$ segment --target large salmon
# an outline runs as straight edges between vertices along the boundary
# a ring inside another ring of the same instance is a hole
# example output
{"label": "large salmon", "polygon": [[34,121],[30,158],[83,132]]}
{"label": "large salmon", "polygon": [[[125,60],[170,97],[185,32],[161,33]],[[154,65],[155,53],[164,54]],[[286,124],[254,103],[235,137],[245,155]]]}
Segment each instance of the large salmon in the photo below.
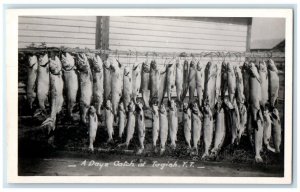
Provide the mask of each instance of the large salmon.
{"label": "large salmon", "polygon": [[78,76],[76,69],[74,58],[69,53],[65,53],[65,55],[63,54],[61,55],[61,59],[63,74],[65,88],[66,92],[67,100],[67,113],[69,117],[69,118],[73,119],[73,114],[72,112],[74,107],[76,103],[78,90],[79,87]]}
{"label": "large salmon", "polygon": [[[257,121],[257,127],[258,128],[254,129],[254,135],[255,143],[254,141],[255,147],[255,160],[258,164],[259,163],[263,162],[263,160],[260,154],[261,150],[262,150],[263,138],[263,129],[264,131],[263,124],[263,119],[260,117],[263,115],[259,115]],[[259,113],[261,113],[261,110],[259,110]]]}
{"label": "large salmon", "polygon": [[104,82],[103,65],[102,59],[101,59],[99,55],[93,57],[91,68],[92,68],[93,76],[93,99],[95,104],[96,110],[97,115],[100,116],[101,112],[101,108],[103,103]]}
{"label": "large salmon", "polygon": [[279,80],[278,71],[276,66],[273,60],[269,58],[268,63],[269,81],[269,97],[270,105],[271,107],[275,107],[275,103],[276,103],[278,97],[279,85]]}
{"label": "large salmon", "polygon": [[231,63],[227,63],[227,73],[228,83],[228,87],[229,99],[231,103],[233,103],[235,98],[236,88],[236,78],[234,69],[232,64]]}
{"label": "large salmon", "polygon": [[245,61],[242,67],[242,72],[243,80],[244,90],[245,102],[247,106],[248,106],[250,95],[250,73],[249,71],[250,65],[249,63]]}
{"label": "large salmon", "polygon": [[45,111],[45,102],[48,101],[48,98],[50,86],[49,65],[50,60],[49,62],[48,54],[43,54],[45,55],[40,55],[38,59],[37,86],[37,97],[39,106],[42,111]]}
{"label": "large salmon", "polygon": [[263,125],[264,130],[263,133],[263,140],[264,144],[267,148],[269,150],[273,152],[275,152],[275,149],[270,146],[271,133],[272,127],[271,115],[268,109],[267,109],[263,111],[264,124]]}
{"label": "large salmon", "polygon": [[261,93],[261,82],[259,74],[257,69],[254,63],[251,63],[250,66],[249,70],[250,74],[250,87],[249,102],[250,106],[249,106],[252,113],[253,122],[257,120],[257,114],[260,109]]}
{"label": "large salmon", "polygon": [[183,68],[184,70],[183,60],[177,59],[176,62],[176,81],[175,79],[176,89],[177,99],[180,103],[181,102],[181,98],[183,91],[183,81],[184,83],[183,79],[184,73]]}
{"label": "large salmon", "polygon": [[108,100],[106,101],[105,112],[105,121],[106,129],[108,134],[108,138],[107,143],[111,143],[113,142],[114,128],[113,126],[114,118],[112,106],[112,102],[111,104],[110,100]]}
{"label": "large salmon", "polygon": [[123,86],[123,102],[125,110],[126,112],[128,109],[128,107],[130,102],[132,98],[132,68],[130,66],[126,66],[124,69]]}
{"label": "large salmon", "polygon": [[80,92],[80,106],[81,122],[85,124],[86,124],[86,115],[91,103],[93,90],[93,79],[92,74],[88,60],[85,54],[83,53],[79,53],[77,56],[77,67],[79,71]]}
{"label": "large salmon", "polygon": [[158,96],[160,80],[160,72],[157,64],[155,60],[152,60],[150,64],[150,103],[152,104],[154,102],[158,101]]}
{"label": "large salmon", "polygon": [[244,133],[246,128],[247,120],[247,109],[245,105],[245,104],[240,103],[238,104],[239,114],[239,118],[240,120],[238,132],[238,141],[240,141],[242,136]]}
{"label": "large salmon", "polygon": [[126,109],[125,111],[124,106],[121,102],[119,105],[119,111],[118,109],[119,118],[118,116],[119,120],[118,122],[119,126],[118,126],[119,128],[119,137],[121,140],[124,132],[124,131],[126,123]]}
{"label": "large salmon", "polygon": [[137,105],[136,112],[137,125],[138,137],[140,145],[140,147],[137,152],[137,154],[141,154],[144,150],[145,131],[145,119],[144,114],[143,107],[142,103],[138,103]]}
{"label": "large salmon", "polygon": [[168,136],[168,119],[167,110],[165,108],[164,104],[162,104],[160,105],[159,116],[160,131],[159,136],[160,134],[160,146],[161,144],[160,154],[163,154],[165,150],[165,147]]}
{"label": "large salmon", "polygon": [[159,110],[157,105],[155,104],[153,104],[152,107],[152,142],[154,150],[156,149],[156,146],[159,135]]}
{"label": "large salmon", "polygon": [[221,149],[223,145],[225,139],[226,133],[226,126],[224,110],[223,108],[220,108],[220,110],[218,110],[216,114],[215,127],[214,142],[213,147],[211,151],[211,154],[215,156],[217,156],[218,153]]}
{"label": "large salmon", "polygon": [[122,145],[120,146],[125,145],[127,149],[128,148],[131,140],[133,137],[135,129],[136,122],[135,109],[135,105],[133,101],[131,101],[128,108],[128,113],[126,129],[127,131],[126,136],[126,140],[124,144],[120,144]]}
{"label": "large salmon", "polygon": [[160,69],[159,87],[158,96],[158,105],[160,106],[163,101],[164,97],[166,93],[166,87],[167,73],[167,69],[165,65]]}
{"label": "large salmon", "polygon": [[183,99],[184,100],[189,89],[189,63],[186,59],[183,64],[183,89],[181,97],[181,100],[183,103]]}
{"label": "large salmon", "polygon": [[281,131],[282,131],[281,127],[280,116],[278,111],[275,107],[271,115],[272,119],[272,129],[273,141],[275,149],[276,154],[277,153],[280,153],[281,139]]}
{"label": "large salmon", "polygon": [[138,95],[140,91],[141,83],[141,66],[140,64],[136,62],[133,67],[132,76],[132,96],[135,103],[138,101],[136,100]]}
{"label": "large salmon", "polygon": [[199,107],[202,107],[203,99],[204,86],[205,84],[204,79],[205,75],[204,71],[205,69],[205,65],[200,62],[201,61],[198,61],[196,71],[196,88],[198,100],[198,103]]}
{"label": "large salmon", "polygon": [[244,104],[245,100],[244,91],[244,85],[243,78],[241,70],[239,66],[235,66],[234,68],[236,80],[236,98],[238,105],[240,104]]}
{"label": "large salmon", "polygon": [[178,119],[177,108],[175,103],[173,99],[172,101],[171,99],[170,104],[168,116],[169,134],[171,142],[171,146],[174,150],[176,147],[177,136],[178,126]]}
{"label": "large salmon", "polygon": [[142,65],[142,73],[141,87],[142,95],[145,107],[149,108],[149,99],[150,89],[149,91],[150,85],[149,87],[150,81],[150,65],[149,60],[146,60]]}
{"label": "large salmon", "polygon": [[234,109],[230,111],[231,113],[232,120],[231,123],[231,144],[239,144],[239,140],[240,124],[240,115],[238,106],[236,101],[235,99],[233,103]]}
{"label": "large salmon", "polygon": [[89,133],[89,149],[92,151],[94,151],[94,145],[93,145],[95,141],[97,132],[98,124],[98,119],[97,115],[96,110],[92,105],[89,109],[88,114]]}
{"label": "large salmon", "polygon": [[191,126],[192,122],[191,111],[187,103],[184,103],[183,106],[183,122],[184,134],[185,140],[187,144],[189,149],[191,149]]}
{"label": "large salmon", "polygon": [[176,68],[176,60],[174,59],[170,61],[167,66],[167,70],[166,85],[168,101],[171,101],[171,94],[174,90],[175,88]]}
{"label": "large salmon", "polygon": [[263,61],[264,62],[259,62],[259,72],[261,83],[261,100],[260,104],[263,108],[264,110],[265,108],[269,98],[268,91],[269,86],[268,83],[269,83],[268,76],[268,72],[267,67],[265,62]]}
{"label": "large salmon", "polygon": [[198,153],[198,145],[200,144],[200,140],[202,131],[202,124],[201,120],[202,118],[202,114],[198,107],[198,105],[197,103],[193,103],[192,106],[192,124],[193,142],[193,149],[194,149],[196,156]]}
{"label": "large salmon", "polygon": [[111,64],[111,94],[112,98],[111,99],[113,110],[114,115],[116,116],[117,114],[117,110],[119,105],[120,99],[122,95],[123,79],[123,66],[115,59],[114,58]]}
{"label": "large salmon", "polygon": [[190,63],[189,72],[188,82],[189,84],[189,102],[192,103],[194,102],[194,98],[196,87],[196,79],[197,65],[196,60],[193,59]]}
{"label": "large salmon", "polygon": [[215,102],[216,84],[216,78],[217,74],[216,71],[216,65],[215,65],[210,62],[208,62],[205,69],[205,80],[204,97],[204,104],[209,104],[209,105],[212,111],[213,110],[215,106]]}
{"label": "large salmon", "polygon": [[33,102],[35,101],[36,97],[36,89],[38,65],[38,61],[36,56],[34,55],[30,56],[29,56],[28,60],[28,64],[27,73],[28,77],[26,90],[28,103],[29,103],[30,110],[34,109],[33,108]]}
{"label": "large salmon", "polygon": [[104,76],[104,85],[103,83],[104,91],[104,102],[105,104],[107,100],[111,99],[111,66],[110,68],[113,59],[112,57],[108,57],[107,60],[104,61],[103,70],[104,68],[103,72]]}
{"label": "large salmon", "polygon": [[213,131],[214,127],[213,122],[213,115],[211,109],[209,105],[205,105],[204,107],[203,114],[204,119],[203,122],[203,130],[204,148],[204,154],[202,155],[202,159],[203,159],[209,156],[210,151],[212,143],[213,137]]}
{"label": "large salmon", "polygon": [[62,67],[61,62],[57,56],[55,56],[49,60],[50,80],[50,102],[51,110],[50,117],[45,120],[42,124],[42,126],[47,126],[48,128],[48,133],[52,132],[50,130],[54,131],[55,127],[57,114],[62,110],[62,106],[64,101],[63,94],[63,88],[64,84],[62,76],[62,71],[61,73]]}

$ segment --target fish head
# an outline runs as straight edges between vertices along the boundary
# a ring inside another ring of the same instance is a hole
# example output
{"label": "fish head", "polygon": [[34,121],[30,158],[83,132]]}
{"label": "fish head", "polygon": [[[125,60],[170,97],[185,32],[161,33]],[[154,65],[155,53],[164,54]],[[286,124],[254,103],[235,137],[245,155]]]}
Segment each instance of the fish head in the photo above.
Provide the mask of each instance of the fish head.
{"label": "fish head", "polygon": [[157,115],[158,113],[158,105],[153,104],[152,107],[152,109],[153,113]]}
{"label": "fish head", "polygon": [[119,70],[120,67],[121,69],[119,62],[118,63],[117,59],[113,58],[111,61],[111,63],[110,67],[112,72],[115,72]]}
{"label": "fish head", "polygon": [[130,66],[126,66],[124,69],[124,75],[126,76],[130,76],[132,69]]}
{"label": "fish head", "polygon": [[39,56],[38,61],[39,65],[43,65],[42,66],[49,62],[49,58],[47,53],[45,54],[43,54]]}
{"label": "fish head", "polygon": [[170,108],[169,106],[170,110],[172,110],[172,111],[176,110],[176,104],[174,100],[171,100],[169,104]]}
{"label": "fish head", "polygon": [[135,105],[134,101],[131,101],[128,107],[128,110],[131,112],[135,111]]}
{"label": "fish head", "polygon": [[92,59],[92,66],[94,71],[97,72],[101,72],[103,68],[103,64],[102,60],[99,55],[95,55]]}
{"label": "fish head", "polygon": [[111,110],[112,108],[112,104],[110,100],[107,100],[106,103],[106,109]]}
{"label": "fish head", "polygon": [[234,71],[234,69],[233,64],[232,64],[228,62],[227,65],[227,70],[229,73],[233,73]]}
{"label": "fish head", "polygon": [[183,69],[183,64],[180,59],[181,58],[177,58],[176,61],[176,68],[181,69]]}
{"label": "fish head", "polygon": [[166,114],[166,109],[164,104],[161,104],[160,109],[160,113],[164,114],[165,112]]}
{"label": "fish head", "polygon": [[90,106],[89,111],[88,111],[90,115],[94,115],[96,112],[96,108],[95,110],[94,106]]}
{"label": "fish head", "polygon": [[133,66],[133,70],[135,74],[140,72],[141,67],[139,63],[137,62],[135,62]]}
{"label": "fish head", "polygon": [[80,70],[85,70],[89,68],[88,58],[87,57],[85,53],[80,53],[78,54],[77,55],[77,65]]}
{"label": "fish head", "polygon": [[199,108],[196,102],[194,102],[191,107],[192,107],[192,109],[193,113],[198,114],[199,112]]}
{"label": "fish head", "polygon": [[138,102],[136,106],[137,106],[137,109],[138,111],[142,111],[143,109],[143,104],[140,102]]}
{"label": "fish head", "polygon": [[104,61],[104,65],[103,65],[106,69],[110,69],[111,63],[112,63],[112,59],[113,58],[109,57]]}
{"label": "fish head", "polygon": [[197,65],[196,60],[194,59],[192,59],[190,63],[190,68],[192,68],[196,69]]}
{"label": "fish head", "polygon": [[147,72],[151,71],[150,70],[149,60],[147,60],[143,62],[142,67],[143,71]]}
{"label": "fish head", "polygon": [[280,116],[279,112],[277,108],[274,108],[272,112],[272,118],[276,120],[280,120]]}
{"label": "fish head", "polygon": [[203,70],[203,66],[201,62],[199,60],[197,64],[197,69],[198,71],[202,71]]}
{"label": "fish head", "polygon": [[55,56],[53,60],[51,57],[49,64],[49,69],[52,74],[57,74],[61,71],[62,67],[62,66],[61,62],[57,56]]}
{"label": "fish head", "polygon": [[157,70],[157,64],[155,60],[152,60],[150,64],[150,68],[154,70]]}
{"label": "fish head", "polygon": [[183,112],[187,113],[186,112],[188,111],[189,107],[188,103],[183,103]]}
{"label": "fish head", "polygon": [[274,61],[271,59],[270,59],[267,61],[268,65],[269,66],[267,66],[269,70],[273,71],[278,72],[277,68]]}
{"label": "fish head", "polygon": [[66,55],[62,54],[61,59],[62,67],[65,69],[70,69],[74,67],[75,63],[73,56],[72,57],[69,53],[65,53],[65,54]]}
{"label": "fish head", "polygon": [[125,111],[124,105],[125,104],[121,103],[119,105],[119,110],[121,111]]}
{"label": "fish head", "polygon": [[34,66],[36,64],[37,64],[38,61],[36,56],[34,55],[32,55],[28,57],[28,63],[30,68]]}

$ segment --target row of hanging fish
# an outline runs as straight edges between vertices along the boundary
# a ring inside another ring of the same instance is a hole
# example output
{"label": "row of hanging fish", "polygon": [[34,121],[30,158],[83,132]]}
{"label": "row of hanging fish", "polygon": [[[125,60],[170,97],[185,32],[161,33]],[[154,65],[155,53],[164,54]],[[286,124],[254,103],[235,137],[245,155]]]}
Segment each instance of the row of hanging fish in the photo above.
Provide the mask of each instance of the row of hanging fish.
{"label": "row of hanging fish", "polygon": [[[160,68],[155,60],[138,63],[128,66],[124,66],[115,57],[110,57],[104,62],[96,55],[89,58],[83,53],[77,54],[75,58],[68,53],[61,55],[60,60],[57,55],[49,58],[47,54],[29,57],[27,96],[31,109],[36,97],[41,112],[45,110],[45,103],[50,94],[50,106],[51,110],[50,117],[45,120],[42,125],[49,127],[49,132],[55,129],[56,115],[61,111],[64,101],[63,90],[65,90],[68,116],[72,119],[73,111],[79,93],[79,100],[81,121],[89,127],[90,141],[90,149],[93,149],[93,144],[95,140],[98,124],[98,119],[104,107],[105,125],[108,135],[108,142],[112,142],[114,133],[114,122],[118,122],[119,138],[126,132],[126,142],[120,145],[128,147],[137,127],[140,146],[138,153],[142,153],[144,149],[145,125],[144,108],[151,108],[152,114],[152,132],[153,146],[156,150],[156,144],[159,137],[161,154],[165,150],[167,139],[170,138],[170,145],[174,150],[176,146],[178,125],[178,111],[183,111],[183,131],[188,148],[192,150],[194,154],[198,154],[198,149],[202,138],[204,145],[204,153],[201,158],[216,156],[223,146],[225,137],[229,138],[232,145],[238,145],[242,135],[247,131],[250,142],[255,150],[255,159],[258,163],[262,161],[260,154],[263,144],[271,151],[280,153],[281,135],[281,126],[279,113],[275,105],[278,97],[279,83],[278,71],[272,59],[257,64],[245,62],[241,68],[225,62],[219,63],[208,62],[207,64],[197,60],[171,59],[165,61],[164,67]],[[138,96],[141,91],[143,103],[137,101]],[[169,106],[162,104],[166,94]],[[171,96],[176,91],[176,102]],[[271,136],[273,136],[273,147],[270,146]],[[188,94],[188,102],[184,101]]]}

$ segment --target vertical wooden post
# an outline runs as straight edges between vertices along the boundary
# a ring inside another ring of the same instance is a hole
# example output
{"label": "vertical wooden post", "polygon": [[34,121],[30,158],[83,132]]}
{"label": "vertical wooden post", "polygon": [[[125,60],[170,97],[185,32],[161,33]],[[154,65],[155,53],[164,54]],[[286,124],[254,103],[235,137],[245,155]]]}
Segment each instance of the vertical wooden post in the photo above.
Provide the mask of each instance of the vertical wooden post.
{"label": "vertical wooden post", "polygon": [[96,22],[96,44],[96,49],[105,49],[105,50],[109,49],[109,17],[107,16],[98,16]]}
{"label": "vertical wooden post", "polygon": [[247,26],[247,34],[246,47],[246,51],[249,52],[250,52],[251,38],[252,23],[252,18],[249,18]]}

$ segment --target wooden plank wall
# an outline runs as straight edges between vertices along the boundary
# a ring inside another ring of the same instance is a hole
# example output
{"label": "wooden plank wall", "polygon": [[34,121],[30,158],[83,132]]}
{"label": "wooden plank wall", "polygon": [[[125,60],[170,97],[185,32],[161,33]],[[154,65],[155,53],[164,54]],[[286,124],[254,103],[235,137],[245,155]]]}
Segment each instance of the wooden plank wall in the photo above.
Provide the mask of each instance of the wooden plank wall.
{"label": "wooden plank wall", "polygon": [[[220,19],[220,21],[216,20],[194,19],[168,18],[156,17],[110,17],[109,38],[109,48],[112,50],[130,50],[134,52],[138,51],[153,52],[174,52],[199,53],[205,51],[220,51],[224,52],[233,51],[242,52],[246,51],[247,45],[248,20],[244,19],[237,23],[228,21],[224,22]],[[131,64],[136,58],[128,59],[128,56],[119,56],[121,63]],[[241,63],[233,56],[225,59],[237,63]],[[157,58],[160,63],[164,63],[164,58]],[[203,58],[205,63],[212,58]],[[138,57],[137,60],[144,60],[145,58]],[[223,58],[217,58],[214,60],[223,60]]]}
{"label": "wooden plank wall", "polygon": [[19,18],[19,48],[24,48],[32,43],[39,45],[43,42],[46,42],[47,46],[56,46],[58,47],[63,46],[75,48],[76,47],[84,48],[88,48],[95,49],[96,25],[96,16],[86,17],[88,16],[37,16],[31,17],[23,16]]}

